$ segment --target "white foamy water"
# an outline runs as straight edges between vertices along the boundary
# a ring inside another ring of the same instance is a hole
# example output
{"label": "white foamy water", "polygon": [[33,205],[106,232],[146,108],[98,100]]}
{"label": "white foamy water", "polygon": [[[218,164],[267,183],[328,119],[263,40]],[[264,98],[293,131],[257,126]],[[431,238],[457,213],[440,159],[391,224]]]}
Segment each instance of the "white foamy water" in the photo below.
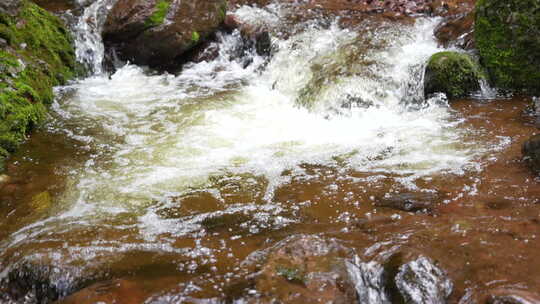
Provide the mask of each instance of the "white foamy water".
{"label": "white foamy water", "polygon": [[[139,67],[127,65],[110,77],[103,75],[91,77],[72,86],[77,90],[74,97],[56,106],[63,120],[81,122],[74,136],[105,152],[89,162],[73,177],[72,186],[65,193],[65,201],[76,201],[76,210],[92,210],[96,205],[114,210],[146,205],[150,201],[194,187],[206,187],[209,176],[230,173],[250,173],[268,178],[271,185],[279,184],[283,170],[297,170],[301,163],[336,165],[336,158],[346,156],[344,166],[358,171],[385,172],[402,175],[409,182],[419,177],[442,172],[459,173],[470,164],[474,154],[467,144],[462,142],[459,124],[445,104],[429,101],[416,110],[409,110],[410,102],[421,100],[423,63],[438,50],[431,32],[437,20],[419,20],[415,26],[387,25],[377,35],[370,33],[369,41],[379,48],[361,50],[366,37],[334,25],[329,28],[312,26],[288,40],[274,40],[278,50],[263,72],[259,72],[263,58],[254,56],[254,63],[245,68],[240,61],[231,60],[231,53],[240,41],[238,35],[222,36],[220,57],[214,61],[190,65],[179,75],[148,75]],[[310,95],[310,107],[298,101],[305,89],[311,89],[314,78],[323,88]],[[364,70],[348,70],[349,59],[360,56],[365,61]],[[351,47],[359,49],[356,54],[347,53]],[[333,65],[339,68],[325,71],[325,67]],[[354,102],[342,105],[352,98]],[[249,14],[244,8],[242,16]]]}
{"label": "white foamy water", "polygon": [[[460,121],[442,99],[424,100],[422,82],[424,64],[431,55],[439,50],[432,34],[438,20],[418,20],[414,26],[391,24],[365,24],[372,29],[360,32],[340,28],[337,24],[321,27],[311,22],[286,41],[273,37],[275,53],[268,62],[252,52],[250,65],[236,54],[243,41],[238,33],[219,35],[220,54],[214,61],[187,65],[179,75],[154,74],[134,65],[126,65],[111,76],[99,74],[76,83],[65,89],[72,92],[54,105],[55,117],[48,126],[56,132],[62,132],[80,142],[81,148],[92,152],[89,161],[70,171],[64,192],[58,197],[55,215],[15,232],[7,246],[11,247],[42,238],[57,241],[74,229],[97,225],[95,221],[130,218],[125,223],[107,227],[139,240],[135,243],[125,243],[135,248],[171,247],[164,235],[180,236],[201,231],[201,222],[210,217],[228,215],[251,214],[243,229],[255,234],[262,229],[278,229],[297,221],[280,203],[273,200],[273,190],[292,176],[304,174],[301,164],[319,164],[346,170],[396,175],[396,181],[414,189],[417,179],[445,173],[460,174],[474,167],[473,160],[482,150],[478,143],[464,141]],[[246,173],[252,176],[250,182],[258,187],[263,200],[222,206],[221,210],[194,215],[167,216],[162,213],[177,204],[171,198],[198,188],[223,201],[213,181],[219,176],[239,176]],[[111,253],[118,244],[113,240],[104,240],[97,244],[72,248],[69,259],[91,254],[96,255]],[[248,22],[256,16],[266,16],[268,25],[275,23],[280,14],[263,14],[258,10],[243,7],[239,16]],[[56,254],[60,261],[69,258],[62,254]],[[282,177],[285,170],[293,173]]]}

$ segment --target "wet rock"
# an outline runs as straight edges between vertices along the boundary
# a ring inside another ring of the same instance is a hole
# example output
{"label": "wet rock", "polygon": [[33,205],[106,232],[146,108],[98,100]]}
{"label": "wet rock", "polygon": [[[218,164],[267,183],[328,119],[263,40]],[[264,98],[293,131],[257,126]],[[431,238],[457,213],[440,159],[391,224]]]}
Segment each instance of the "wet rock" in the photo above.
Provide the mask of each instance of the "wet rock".
{"label": "wet rock", "polygon": [[78,5],[75,0],[34,0],[35,3],[47,10],[55,13],[59,13],[76,8]]}
{"label": "wet rock", "polygon": [[532,111],[531,111],[534,118],[536,127],[540,128],[540,97],[533,97],[532,102]]}
{"label": "wet rock", "polygon": [[496,86],[503,89],[523,91],[535,94],[540,92],[540,53],[540,17],[538,0],[510,0],[506,1],[492,0],[481,0],[477,2],[475,34],[476,44],[483,64],[487,69],[492,80]]}
{"label": "wet rock", "polygon": [[13,16],[17,15],[20,7],[21,5],[21,1],[19,0],[2,0],[0,4],[0,14],[7,14]]}
{"label": "wet rock", "polygon": [[241,34],[244,40],[244,49],[254,48],[257,54],[261,56],[267,56],[271,55],[272,47],[271,37],[269,33],[268,29],[260,26],[255,26],[245,23],[241,21],[234,15],[227,15],[224,23],[227,29],[231,31],[234,30],[238,30]]}
{"label": "wet rock", "polygon": [[484,77],[478,64],[467,54],[454,52],[440,52],[431,57],[426,68],[425,75],[424,92],[426,96],[436,93],[445,93],[449,99],[465,97],[480,89],[479,80]]}
{"label": "wet rock", "polygon": [[346,260],[353,258],[353,252],[333,239],[325,239],[317,236],[307,235],[296,235],[288,238],[280,242],[263,253],[257,252],[248,257],[248,263],[262,259],[260,269],[257,276],[254,280],[254,286],[259,293],[256,300],[252,298],[247,301],[261,303],[296,303],[301,301],[307,303],[354,303],[358,301],[354,283],[347,272]]}
{"label": "wet rock", "polygon": [[3,185],[8,183],[10,181],[10,177],[9,176],[4,174],[0,174],[0,186],[4,186]]}
{"label": "wet rock", "polygon": [[444,271],[434,265],[432,261],[425,257],[421,257],[416,260],[410,262],[400,267],[395,279],[395,283],[398,289],[406,303],[417,303],[444,304],[452,292],[453,288],[453,284]]}
{"label": "wet rock", "polygon": [[5,298],[0,297],[0,300],[11,301],[18,303],[25,299],[25,303],[49,303],[67,295],[78,289],[79,283],[64,269],[63,271],[52,266],[24,261],[4,270],[8,274],[0,282],[0,292]]}
{"label": "wet rock", "polygon": [[52,205],[52,198],[49,192],[48,191],[44,191],[32,197],[32,201],[31,199],[30,205],[35,212],[43,212],[49,209]]}
{"label": "wet rock", "polygon": [[140,285],[131,281],[120,279],[96,283],[73,294],[57,302],[57,304],[82,304],[105,303],[114,303],[133,304],[144,303],[147,297],[145,295]]}
{"label": "wet rock", "polygon": [[195,1],[175,0],[119,0],[113,8],[106,21],[103,34],[104,40],[107,47],[116,49],[120,59],[127,60],[137,64],[148,65],[155,67],[163,67],[174,66],[174,61],[191,49],[217,30],[225,18],[226,1],[220,0]]}
{"label": "wet rock", "polygon": [[390,208],[410,212],[428,212],[432,211],[434,205],[439,199],[438,194],[428,193],[405,193],[401,194],[397,194],[386,197],[379,198],[375,203],[376,206]]}
{"label": "wet rock", "polygon": [[522,147],[522,152],[524,159],[529,165],[536,173],[540,174],[540,134],[537,134],[525,142]]}
{"label": "wet rock", "polygon": [[540,295],[529,292],[523,290],[509,289],[500,288],[490,292],[490,294],[487,299],[486,304],[529,304],[540,303]]}
{"label": "wet rock", "polygon": [[472,12],[468,14],[455,17],[457,18],[452,18],[441,23],[435,30],[435,35],[441,45],[446,48],[453,46],[468,50],[474,49],[475,45],[474,36],[474,13]]}

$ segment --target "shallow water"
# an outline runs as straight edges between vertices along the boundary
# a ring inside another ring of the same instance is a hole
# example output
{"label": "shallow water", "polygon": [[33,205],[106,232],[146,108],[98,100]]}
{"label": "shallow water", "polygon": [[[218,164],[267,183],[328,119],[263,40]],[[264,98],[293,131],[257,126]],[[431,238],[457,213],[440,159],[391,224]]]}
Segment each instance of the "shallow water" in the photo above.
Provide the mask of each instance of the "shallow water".
{"label": "shallow water", "polygon": [[[58,97],[47,124],[34,134],[8,165],[9,183],[0,186],[1,213],[8,215],[0,220],[0,264],[4,275],[24,263],[55,266],[59,271],[48,278],[58,286],[86,285],[106,279],[121,278],[128,281],[127,294],[137,289],[134,302],[151,301],[175,302],[182,298],[234,298],[243,275],[241,263],[249,253],[269,246],[293,233],[321,234],[341,239],[364,260],[379,260],[399,250],[416,250],[438,261],[456,283],[451,300],[456,302],[468,291],[510,286],[538,292],[540,263],[534,258],[539,249],[540,215],[538,182],[520,160],[520,144],[536,130],[520,117],[528,99],[456,101],[449,106],[442,97],[424,101],[422,84],[423,64],[431,54],[440,51],[431,32],[439,20],[420,19],[413,25],[365,21],[362,31],[340,28],[336,22],[307,22],[296,25],[285,40],[278,31],[272,33],[276,52],[269,61],[253,53],[239,58],[237,50],[242,41],[238,33],[220,35],[220,56],[214,61],[188,65],[179,75],[159,74],[128,64],[114,74],[93,76],[57,90]],[[416,214],[375,206],[377,200],[398,193],[430,193],[438,196],[430,213]],[[277,25],[286,17],[288,8],[271,6],[264,10],[243,7],[236,12],[239,19],[265,21],[267,26]]]}

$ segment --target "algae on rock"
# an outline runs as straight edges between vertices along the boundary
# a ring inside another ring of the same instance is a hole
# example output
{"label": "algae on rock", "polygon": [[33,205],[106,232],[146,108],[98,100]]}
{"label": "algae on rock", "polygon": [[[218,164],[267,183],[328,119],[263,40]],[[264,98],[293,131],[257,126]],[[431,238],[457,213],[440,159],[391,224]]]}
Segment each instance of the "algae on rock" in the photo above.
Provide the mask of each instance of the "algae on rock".
{"label": "algae on rock", "polygon": [[479,65],[468,54],[448,51],[446,52],[440,52],[435,54],[430,58],[426,67],[425,76],[425,83],[424,92],[426,96],[435,93],[445,93],[449,99],[465,97],[480,89],[480,85],[479,81],[485,77]]}
{"label": "algae on rock", "polygon": [[494,84],[502,89],[522,91],[532,94],[540,94],[540,0],[478,0],[476,8],[476,16],[475,37],[482,64],[486,67]]}
{"label": "algae on rock", "polygon": [[53,86],[64,84],[69,79],[73,77],[77,68],[72,38],[59,18],[47,12],[30,1],[23,0],[18,3],[20,7],[16,16],[0,12],[0,37],[4,42],[0,48],[0,159],[4,158],[10,153],[14,151],[30,130],[44,118],[47,106],[53,102]]}

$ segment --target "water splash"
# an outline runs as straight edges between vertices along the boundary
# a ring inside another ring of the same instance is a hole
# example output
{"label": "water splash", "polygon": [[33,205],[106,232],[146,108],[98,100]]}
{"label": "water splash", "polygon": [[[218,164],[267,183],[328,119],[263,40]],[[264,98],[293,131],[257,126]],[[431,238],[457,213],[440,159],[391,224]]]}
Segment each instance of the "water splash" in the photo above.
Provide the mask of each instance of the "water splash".
{"label": "water splash", "polygon": [[74,33],[77,60],[81,63],[93,74],[99,74],[103,73],[103,64],[105,49],[101,36],[102,30],[108,14],[117,0],[97,0],[91,4],[84,0],[78,0],[80,6],[84,6],[88,5],[84,10],[83,14],[79,17],[77,23],[72,29]]}

